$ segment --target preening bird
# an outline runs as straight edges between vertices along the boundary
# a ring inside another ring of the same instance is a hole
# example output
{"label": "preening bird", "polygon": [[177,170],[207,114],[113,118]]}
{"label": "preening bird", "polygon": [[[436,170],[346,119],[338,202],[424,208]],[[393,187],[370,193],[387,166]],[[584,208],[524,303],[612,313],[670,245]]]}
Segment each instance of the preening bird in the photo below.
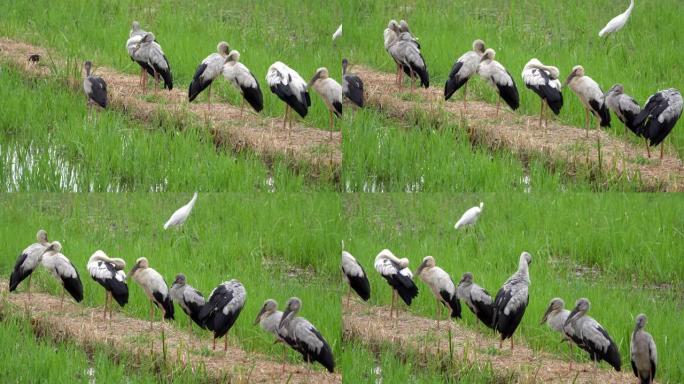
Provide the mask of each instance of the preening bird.
{"label": "preening bird", "polygon": [[[155,40],[154,33],[148,32],[129,50],[133,59],[138,63],[143,62],[148,66],[144,68],[149,72],[148,67],[152,69],[152,75],[155,80],[155,92],[156,92],[160,76],[164,81],[164,87],[170,90],[173,88],[173,79],[169,63],[160,45]],[[143,90],[146,91],[147,76],[143,76]]]}
{"label": "preening bird", "polygon": [[[393,32],[388,35],[386,33],[386,46],[389,53],[395,61],[412,80],[416,77],[419,77],[423,87],[428,88],[429,84],[429,76],[425,62],[420,50],[419,45],[413,36],[408,32],[402,32],[399,25],[396,21],[391,21],[388,27]],[[413,81],[411,81],[411,89],[413,89]],[[401,78],[397,81],[401,84]],[[401,72],[398,73],[401,77]]]}
{"label": "preening bird", "polygon": [[191,200],[186,204],[175,211],[164,225],[165,230],[171,227],[182,226],[190,215],[195,204],[198,196],[198,192],[195,192]]}
{"label": "preening bird", "polygon": [[472,51],[468,51],[456,60],[452,67],[445,85],[444,96],[445,100],[448,100],[456,91],[462,87],[464,87],[464,111],[467,112],[467,84],[469,79],[476,74],[482,57],[485,51],[485,43],[481,40],[478,39],[473,42],[473,47]]}
{"label": "preening bird", "polygon": [[129,38],[126,43],[126,48],[129,55],[132,61],[134,61],[141,67],[139,79],[139,84],[142,86],[146,78],[145,73],[148,73],[149,75],[154,77],[154,69],[145,61],[135,57],[135,52],[137,45],[141,42],[143,38],[148,32],[141,29],[140,25],[137,21],[133,21],[131,29],[129,32]]}
{"label": "preening bird", "polygon": [[475,206],[470,208],[466,211],[465,211],[461,217],[457,222],[454,227],[457,230],[462,227],[473,226],[475,225],[482,211],[484,205],[481,201],[479,207]]}
{"label": "preening bird", "polygon": [[241,117],[242,115],[245,99],[256,112],[260,112],[263,108],[263,95],[258,82],[253,73],[243,64],[239,61],[240,57],[240,53],[235,50],[231,50],[226,59],[226,62],[223,66],[223,75],[225,79],[237,89],[239,90],[242,96],[241,109]]}
{"label": "preening bird", "polygon": [[439,323],[441,315],[441,307],[440,303],[449,309],[451,318],[461,318],[461,305],[457,293],[456,287],[448,273],[441,268],[437,266],[433,256],[425,256],[415,273],[422,281],[430,287],[437,302],[436,313],[437,329],[439,329]]}
{"label": "preening bird", "polygon": [[[239,316],[245,304],[247,293],[244,287],[238,280],[233,279],[222,283],[212,291],[206,303],[199,312],[199,320],[208,329],[213,331],[213,348],[215,351],[216,345],[216,339],[225,336],[232,327]],[[224,351],[227,351],[227,336],[224,339]]]}
{"label": "preening bird", "polygon": [[155,270],[149,267],[149,261],[144,257],[139,257],[129,274],[129,275],[135,282],[141,286],[150,301],[150,310],[149,314],[150,328],[153,326],[154,308],[155,305],[162,310],[164,319],[170,320],[174,320],[174,307],[170,297],[168,287],[163,277]]}
{"label": "preening bird", "polygon": [[318,69],[308,85],[309,88],[313,88],[321,97],[324,101],[329,111],[329,119],[330,139],[332,139],[332,131],[334,127],[333,118],[333,114],[338,117],[342,117],[342,86],[336,81],[329,77],[328,69],[323,67]]}
{"label": "preening bird", "polygon": [[[526,87],[534,91],[541,99],[539,126],[541,129],[545,106],[547,106],[552,110],[554,114],[559,115],[561,109],[563,105],[563,97],[561,91],[562,84],[559,79],[560,73],[557,67],[544,65],[537,59],[533,57],[525,66],[522,73],[522,77]],[[548,118],[545,124],[548,125]]]}
{"label": "preening bird", "polygon": [[120,258],[110,258],[102,250],[97,250],[90,258],[87,263],[87,269],[92,279],[105,288],[105,301],[103,318],[106,318],[108,305],[110,308],[110,320],[112,316],[111,304],[110,303],[112,296],[122,308],[128,303],[129,293],[128,287],[126,283],[126,275],[124,271],[125,265],[125,261]]}
{"label": "preening bird", "polygon": [[69,259],[61,253],[62,247],[58,241],[53,241],[45,250],[41,259],[42,264],[55,278],[61,282],[63,288],[61,296],[60,308],[63,306],[64,294],[65,289],[73,297],[76,302],[81,302],[83,299],[83,287],[78,273],[76,269]]}
{"label": "preening bird", "polygon": [[205,304],[205,299],[202,293],[187,283],[185,275],[181,273],[176,275],[175,280],[169,291],[170,296],[173,302],[179,305],[192,321],[188,322],[190,332],[191,330],[193,321],[201,328],[206,328],[199,318],[199,314],[202,308]]}
{"label": "preening bird", "polygon": [[197,68],[192,81],[189,87],[188,94],[188,99],[190,103],[204,90],[208,88],[208,109],[211,110],[211,86],[213,81],[220,76],[223,71],[224,65],[226,63],[229,50],[229,46],[227,42],[223,41],[218,43],[217,48],[217,52],[211,54],[204,59]]}
{"label": "preening bird", "polygon": [[[390,319],[392,314],[397,293],[406,304],[410,305],[412,301],[418,294],[418,289],[414,283],[413,279],[413,275],[408,267],[410,261],[406,258],[398,259],[389,249],[383,249],[375,258],[374,266],[376,270],[388,283],[392,288],[392,303],[390,309]],[[396,314],[398,318],[398,308]]]}
{"label": "preening bird", "polygon": [[644,331],[647,321],[647,317],[643,314],[639,314],[636,318],[636,324],[633,332],[630,347],[630,359],[634,375],[638,378],[641,384],[652,384],[655,378],[657,363],[657,352],[656,345],[653,338],[648,332]]}
{"label": "preening bird", "polygon": [[21,253],[17,258],[10,279],[9,290],[10,292],[15,291],[19,284],[28,277],[27,288],[29,299],[31,295],[30,286],[32,272],[40,265],[44,253],[49,245],[47,234],[46,230],[39,229],[36,235],[37,242],[30,245],[25,249]]}
{"label": "preening bird", "polygon": [[485,50],[480,60],[477,71],[482,79],[493,88],[496,90],[499,97],[497,103],[497,117],[499,111],[501,98],[502,98],[513,111],[519,108],[519,94],[515,82],[510,74],[502,64],[495,60],[496,53],[493,49],[489,48]]}
{"label": "preening bird", "polygon": [[511,347],[513,351],[513,341],[512,337],[521,321],[527,307],[529,299],[528,288],[530,283],[529,272],[528,268],[532,261],[532,257],[528,252],[523,252],[520,256],[518,270],[504,284],[498,292],[494,301],[495,309],[493,320],[494,329],[501,335],[500,347],[501,349],[504,340],[510,337]]}
{"label": "preening bird", "polygon": [[622,84],[615,84],[605,95],[605,104],[618,118],[625,125],[625,133],[628,127],[634,134],[639,134],[638,128],[634,123],[641,110],[640,104],[630,96],[624,93],[624,88]]}
{"label": "preening bird", "polygon": [[342,24],[339,25],[339,26],[332,35],[332,40],[334,46],[336,41],[336,40],[340,38],[342,35]]}
{"label": "preening bird", "polygon": [[102,108],[106,108],[108,104],[107,91],[107,86],[105,81],[100,77],[91,74],[92,65],[91,61],[85,61],[84,66],[86,75],[83,81],[83,88],[88,100],[87,102],[90,115],[93,104],[100,106]]}
{"label": "preening bird", "polygon": [[346,97],[356,105],[362,108],[364,105],[364,86],[363,82],[360,77],[354,74],[347,72],[348,62],[347,58],[343,58],[342,63],[343,72],[342,81],[342,91],[344,96]]}
{"label": "preening bird", "polygon": [[286,105],[285,114],[283,122],[283,128],[284,130],[288,119],[288,112],[290,108],[294,109],[301,117],[305,117],[311,104],[310,97],[307,88],[307,84],[301,76],[295,71],[280,61],[277,61],[269,67],[266,77],[267,84],[269,85],[271,91],[279,97]]}
{"label": "preening bird", "polygon": [[289,337],[293,339],[296,344],[298,350],[302,355],[305,361],[309,363],[318,362],[326,368],[330,373],[334,372],[335,363],[331,347],[314,325],[304,318],[297,316],[302,304],[301,299],[294,297],[289,299],[285,310],[280,321],[279,328],[285,328]]}
{"label": "preening bird", "polygon": [[566,320],[564,327],[572,327],[575,336],[579,347],[588,352],[591,360],[597,363],[602,360],[607,362],[617,371],[621,371],[621,360],[618,348],[605,329],[594,319],[586,314],[590,307],[589,299],[582,298],[577,301],[575,306]]}
{"label": "preening bird", "polygon": [[[303,358],[306,359],[306,353],[301,351],[293,338],[289,336],[287,329],[279,326],[282,319],[283,312],[278,310],[278,303],[272,299],[267,299],[264,303],[257,316],[254,325],[259,324],[262,329],[270,333],[276,337],[276,342],[280,342],[288,346],[294,350],[302,354]],[[285,354],[286,350],[284,347],[283,352],[283,368],[284,370]]]}
{"label": "preening bird", "polygon": [[634,0],[630,0],[630,4],[627,10],[623,13],[615,17],[609,21],[606,25],[599,33],[599,38],[609,34],[616,32],[624,27],[628,20],[634,7]]}
{"label": "preening bird", "polygon": [[347,297],[347,307],[349,304],[349,300],[351,296],[351,290],[353,289],[359,296],[362,300],[367,301],[370,297],[370,284],[364,269],[352,255],[348,252],[342,250],[341,261],[341,268],[346,281],[349,285],[349,291]]}
{"label": "preening bird", "polygon": [[600,127],[610,127],[610,115],[605,100],[604,93],[598,83],[588,76],[585,75],[585,69],[581,66],[577,65],[573,69],[566,81],[566,85],[576,94],[582,103],[585,109],[585,127],[587,138],[590,120],[590,111],[598,120]]}
{"label": "preening bird", "polygon": [[[412,43],[419,49],[421,49],[421,46],[419,42],[417,37],[414,36],[410,30],[408,23],[404,20],[403,19],[399,21],[399,28],[400,38]],[[406,34],[404,35],[401,34]]]}
{"label": "preening bird", "polygon": [[473,282],[473,275],[469,271],[463,274],[457,288],[457,292],[458,298],[462,300],[475,316],[488,328],[493,328],[494,302],[489,293],[483,288]]}
{"label": "preening bird", "polygon": [[[656,146],[662,143],[672,130],[682,115],[682,111],[684,103],[681,93],[677,89],[671,88],[666,90],[660,91],[649,97],[644,107],[635,120],[634,124],[639,127],[639,133],[648,140],[651,146]],[[663,148],[661,144],[660,158],[662,159],[663,155]],[[648,155],[650,158],[650,151],[647,145]]]}

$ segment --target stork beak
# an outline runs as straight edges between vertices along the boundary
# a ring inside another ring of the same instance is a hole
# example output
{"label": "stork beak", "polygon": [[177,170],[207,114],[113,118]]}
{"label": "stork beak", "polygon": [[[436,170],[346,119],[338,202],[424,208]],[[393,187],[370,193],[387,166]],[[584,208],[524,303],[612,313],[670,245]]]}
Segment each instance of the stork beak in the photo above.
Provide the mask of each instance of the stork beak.
{"label": "stork beak", "polygon": [[418,267],[414,274],[415,277],[419,276],[421,272],[422,272],[426,265],[426,262],[422,262]]}
{"label": "stork beak", "polygon": [[576,317],[579,311],[579,310],[576,306],[571,312],[566,320],[564,324],[564,327],[571,323],[574,318],[575,317]]}
{"label": "stork beak", "polygon": [[320,74],[317,72],[313,77],[309,83],[308,82],[307,86],[309,89],[313,84],[314,82],[320,78]]}
{"label": "stork beak", "polygon": [[281,328],[282,328],[285,321],[287,317],[291,314],[291,310],[288,308],[283,314],[281,318],[281,320],[278,327]]}
{"label": "stork beak", "polygon": [[[255,322],[254,320],[254,325],[260,324],[259,323],[261,319],[261,317],[265,312],[265,306],[262,306],[262,307],[257,316]],[[282,317],[281,320],[282,322]]]}
{"label": "stork beak", "polygon": [[540,323],[542,325],[546,323],[548,319],[548,317],[552,310],[552,306],[549,306],[544,314],[542,319]]}
{"label": "stork beak", "polygon": [[565,86],[567,86],[569,83],[576,75],[573,71],[568,77],[565,82],[564,85]]}
{"label": "stork beak", "polygon": [[139,265],[136,263],[131,270],[127,276],[128,277],[132,277],[137,270],[139,269]]}

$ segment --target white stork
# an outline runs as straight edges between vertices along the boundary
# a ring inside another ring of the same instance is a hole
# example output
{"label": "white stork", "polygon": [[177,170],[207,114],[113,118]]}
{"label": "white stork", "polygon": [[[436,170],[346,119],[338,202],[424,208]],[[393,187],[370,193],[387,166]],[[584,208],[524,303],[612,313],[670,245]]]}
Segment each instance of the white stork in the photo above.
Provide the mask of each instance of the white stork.
{"label": "white stork", "polygon": [[191,103],[202,91],[208,87],[208,109],[211,110],[211,88],[212,82],[222,74],[224,66],[227,60],[227,56],[229,52],[229,46],[227,42],[223,41],[218,43],[217,48],[217,52],[211,54],[204,59],[197,68],[192,81],[189,87],[188,94],[188,99]]}
{"label": "white stork", "polygon": [[342,87],[343,95],[346,97],[356,105],[362,109],[364,105],[364,86],[363,82],[360,77],[354,74],[347,72],[348,62],[347,58],[343,58],[342,63],[343,72],[342,83]]}
{"label": "white stork", "polygon": [[190,332],[192,329],[192,323],[193,321],[202,328],[206,328],[199,319],[199,315],[200,311],[205,304],[205,299],[201,292],[187,284],[185,275],[181,273],[182,274],[177,274],[174,282],[169,290],[172,301],[180,306],[183,310],[191,319],[188,323]]}
{"label": "white stork", "polygon": [[584,297],[576,301],[575,307],[567,317],[564,327],[571,327],[576,337],[578,346],[589,353],[590,359],[597,363],[603,360],[610,364],[617,371],[621,371],[621,357],[617,346],[611,338],[607,331],[594,319],[585,313],[590,309],[590,301]]}
{"label": "white stork", "polygon": [[[264,303],[257,316],[254,325],[259,324],[262,329],[276,337],[276,342],[280,342],[285,344],[301,354],[306,359],[306,354],[300,350],[297,344],[293,338],[289,336],[286,328],[279,326],[282,319],[283,312],[278,310],[278,303],[272,299],[267,299]],[[283,352],[283,368],[284,370],[285,354],[286,350],[284,347]]]}
{"label": "white stork", "polygon": [[[553,298],[550,302],[541,320],[541,325],[546,324],[548,327],[562,335],[564,340],[568,342],[572,357],[572,345],[581,341],[574,335],[574,328],[565,326],[566,321],[570,313],[570,311],[564,308],[566,303],[560,298]],[[570,360],[570,369],[572,369],[572,358]]]}
{"label": "white stork", "polygon": [[519,94],[515,82],[510,74],[502,64],[495,60],[496,53],[493,49],[489,48],[485,50],[480,60],[477,71],[481,78],[497,91],[499,97],[497,103],[497,117],[499,111],[501,98],[507,103],[512,110],[518,109],[519,105]]}
{"label": "white stork", "polygon": [[[389,41],[388,51],[395,61],[398,63],[405,73],[409,75],[411,79],[411,89],[413,89],[413,80],[417,75],[420,79],[421,85],[426,88],[429,88],[429,76],[426,64],[420,50],[419,45],[413,36],[408,32],[402,32],[399,24],[390,22],[389,26],[392,30],[394,34]],[[401,85],[401,78],[399,78],[399,85]],[[401,72],[398,73],[401,76]]]}
{"label": "white stork", "polygon": [[[173,79],[169,63],[160,45],[155,40],[154,33],[148,32],[133,47],[130,51],[135,62],[142,62],[152,69],[152,74],[155,80],[155,92],[156,92],[160,75],[164,82],[164,87],[170,90],[173,88]],[[146,86],[147,76],[143,76],[143,90],[146,91]]]}
{"label": "white stork", "polygon": [[67,257],[61,253],[62,247],[58,241],[53,241],[45,250],[41,260],[42,264],[55,278],[61,282],[63,288],[61,296],[60,309],[63,305],[64,295],[65,290],[69,292],[76,302],[81,302],[83,299],[83,287],[77,270]]}
{"label": "white stork", "polygon": [[644,331],[647,322],[647,318],[645,314],[639,314],[636,318],[636,324],[632,336],[630,346],[630,359],[634,374],[639,380],[641,384],[652,384],[655,378],[657,363],[657,352],[656,345],[653,338],[648,332]]}
{"label": "white stork", "polygon": [[348,252],[342,250],[341,261],[341,268],[346,281],[349,286],[349,291],[347,297],[347,307],[351,296],[351,290],[353,289],[363,301],[368,301],[370,297],[370,284],[364,269],[352,255]]}
{"label": "white stork", "polygon": [[452,67],[445,85],[444,96],[446,102],[455,92],[463,86],[464,88],[464,112],[467,112],[467,83],[470,78],[477,73],[478,66],[485,51],[485,43],[481,40],[478,39],[473,42],[472,51],[467,52],[458,58]]}
{"label": "white stork", "polygon": [[[392,288],[392,301],[390,309],[390,318],[392,318],[392,312],[397,294],[401,297],[404,302],[409,306],[418,293],[418,289],[414,283],[413,279],[413,275],[408,267],[410,261],[406,258],[398,259],[389,249],[383,249],[375,258],[374,266],[376,270],[388,283]],[[398,316],[398,307],[396,311],[397,318]]]}
{"label": "white stork", "polygon": [[105,81],[100,76],[96,76],[91,74],[92,65],[91,61],[85,61],[84,66],[86,75],[83,81],[83,88],[88,100],[87,101],[89,116],[90,116],[93,104],[95,104],[102,108],[106,108],[108,104],[107,91],[107,86]]}
{"label": "white stork", "polygon": [[169,320],[174,320],[174,307],[170,297],[168,287],[163,277],[155,270],[149,267],[149,262],[145,257],[141,257],[136,260],[136,263],[130,272],[129,275],[134,281],[142,287],[150,302],[150,310],[149,314],[150,326],[151,330],[153,325],[154,309],[155,305],[163,311],[163,318]]}
{"label": "white stork", "polygon": [[313,77],[306,87],[312,88],[319,94],[324,101],[329,111],[329,121],[330,139],[332,139],[332,132],[334,127],[333,120],[333,114],[338,117],[342,117],[342,86],[337,81],[330,77],[327,68],[323,67],[317,69]]}
{"label": "white stork", "polygon": [[634,7],[634,0],[630,0],[630,4],[627,10],[623,13],[617,16],[610,20],[607,24],[599,33],[599,38],[604,36],[618,31],[624,27],[628,20]]}
{"label": "white stork", "polygon": [[463,300],[466,305],[477,318],[481,322],[487,327],[493,329],[494,301],[488,292],[483,288],[473,282],[473,275],[469,271],[463,274],[457,288],[457,294],[459,299]]}
{"label": "white stork", "polygon": [[524,314],[529,300],[528,289],[530,281],[528,268],[532,261],[531,255],[525,251],[520,255],[518,271],[509,278],[498,292],[494,301],[495,309],[493,320],[494,329],[501,335],[500,347],[501,349],[505,339],[510,338],[511,346],[511,350],[513,350],[513,341],[512,336],[520,323]]}
{"label": "white stork", "polygon": [[49,245],[47,233],[44,229],[39,229],[36,235],[37,242],[30,245],[25,249],[21,253],[17,258],[13,271],[10,277],[9,292],[15,291],[19,284],[28,277],[27,288],[29,299],[31,295],[30,287],[31,277],[33,272],[40,264],[45,251]]}
{"label": "white stork", "polygon": [[[561,109],[563,105],[563,97],[561,91],[562,85],[559,79],[560,73],[557,67],[544,65],[537,59],[533,57],[525,66],[522,73],[522,77],[526,87],[535,92],[541,99],[539,126],[541,129],[545,106],[549,107],[555,115],[559,115]],[[548,126],[548,118],[545,125]]]}
{"label": "white stork", "polygon": [[622,84],[615,84],[605,95],[605,101],[606,105],[618,118],[625,125],[625,134],[628,127],[634,134],[638,134],[638,128],[634,123],[641,110],[639,103],[632,97],[624,93],[624,88]]}
{"label": "white stork", "polygon": [[297,316],[302,304],[300,298],[294,297],[289,299],[285,310],[279,324],[279,328],[285,328],[288,334],[295,342],[299,351],[308,363],[318,362],[326,368],[330,373],[334,372],[335,363],[333,354],[331,348],[325,339],[317,329],[307,319]]}
{"label": "white stork", "polygon": [[301,76],[295,71],[280,61],[277,61],[269,67],[266,77],[266,80],[272,93],[276,94],[286,105],[285,114],[283,122],[283,129],[285,129],[288,118],[288,114],[289,108],[294,109],[301,117],[305,117],[311,104],[310,97],[307,88],[307,84]]}
{"label": "white stork", "polygon": [[242,96],[241,112],[242,117],[245,99],[256,112],[260,112],[263,108],[263,95],[258,82],[254,75],[245,65],[240,62],[240,53],[236,50],[232,50],[228,55],[225,63],[223,67],[223,75],[225,79],[237,89],[239,90]]}
{"label": "white stork", "polygon": [[439,329],[439,323],[441,316],[441,303],[450,310],[450,318],[461,318],[461,305],[457,293],[456,287],[448,273],[436,265],[434,258],[431,256],[425,256],[414,275],[418,276],[422,281],[430,287],[436,300],[436,313],[437,329]]}
{"label": "white stork", "polygon": [[126,43],[126,48],[129,55],[132,61],[134,61],[141,67],[139,79],[139,84],[142,86],[145,79],[145,72],[149,73],[149,75],[154,77],[154,69],[148,65],[146,61],[136,59],[134,52],[138,43],[140,43],[143,38],[148,32],[141,29],[139,22],[133,21],[131,29],[129,32],[129,38]]}
{"label": "white stork", "polygon": [[461,217],[456,223],[454,227],[457,230],[463,227],[474,226],[482,212],[484,204],[482,201],[479,206],[472,207],[465,211]]}
{"label": "white stork", "polygon": [[[120,258],[109,258],[102,250],[97,250],[90,258],[87,263],[87,269],[92,279],[105,288],[105,301],[103,318],[106,319],[107,309],[112,297],[122,308],[128,303],[129,293],[128,287],[126,283],[126,275],[123,270],[125,267],[125,261]],[[110,320],[112,317],[112,310],[110,305]]]}
{"label": "white stork", "polygon": [[195,191],[191,200],[186,204],[175,211],[164,225],[165,230],[172,227],[182,226],[185,222],[191,213],[196,202],[198,195]]}
{"label": "white stork", "polygon": [[213,351],[216,347],[216,339],[224,336],[224,351],[227,351],[227,339],[226,335],[238,318],[245,304],[246,297],[247,293],[244,287],[238,280],[233,279],[222,283],[212,291],[207,302],[201,309],[198,317],[201,323],[208,329],[213,331]]}
{"label": "white stork", "polygon": [[[681,116],[684,103],[681,93],[677,89],[672,88],[655,93],[649,98],[641,112],[636,118],[634,124],[638,126],[640,134],[646,138],[652,147],[661,144],[660,158],[662,159],[663,155],[663,148],[662,143],[672,130]],[[650,158],[650,149],[648,154]]]}
{"label": "white stork", "polygon": [[577,65],[573,69],[566,81],[566,85],[576,94],[584,106],[585,110],[585,127],[587,138],[590,120],[590,111],[598,119],[600,127],[610,127],[610,115],[606,105],[604,93],[598,84],[590,77],[585,75],[585,69],[581,66]]}

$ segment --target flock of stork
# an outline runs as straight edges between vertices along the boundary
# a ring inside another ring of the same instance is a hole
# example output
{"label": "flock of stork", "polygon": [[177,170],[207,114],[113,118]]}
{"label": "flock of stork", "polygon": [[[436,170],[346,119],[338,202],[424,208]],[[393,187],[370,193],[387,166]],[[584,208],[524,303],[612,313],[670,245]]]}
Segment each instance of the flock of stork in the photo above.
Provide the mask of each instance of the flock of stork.
{"label": "flock of stork", "polygon": [[[439,331],[442,306],[446,307],[452,318],[461,318],[461,299],[482,324],[500,334],[499,348],[503,348],[503,341],[509,339],[513,350],[513,335],[521,322],[529,301],[528,289],[530,284],[529,267],[533,257],[527,252],[522,252],[519,258],[518,270],[503,284],[494,298],[483,288],[474,283],[471,271],[464,273],[457,286],[446,271],[436,265],[434,257],[426,256],[413,274],[409,268],[409,259],[396,257],[389,249],[383,249],[375,258],[374,267],[392,288],[392,299],[390,309],[392,319],[397,295],[409,307],[419,291],[414,278],[419,277],[431,290],[436,301],[436,326]],[[578,299],[572,311],[566,310],[562,298],[553,298],[541,321],[563,336],[563,340],[586,351],[597,366],[600,361],[607,361],[616,371],[621,371],[621,357],[617,346],[603,326],[587,314],[591,303],[585,298]],[[635,375],[644,384],[652,383],[655,376],[657,360],[656,344],[650,334],[644,331],[647,320],[645,315],[641,314],[637,316],[630,347],[630,360]],[[342,251],[341,268],[349,287],[347,306],[353,289],[366,302],[370,297],[370,283],[363,267],[349,252]],[[455,225],[456,229],[475,225],[483,209],[483,203],[467,210]],[[398,317],[398,309],[393,316]]]}

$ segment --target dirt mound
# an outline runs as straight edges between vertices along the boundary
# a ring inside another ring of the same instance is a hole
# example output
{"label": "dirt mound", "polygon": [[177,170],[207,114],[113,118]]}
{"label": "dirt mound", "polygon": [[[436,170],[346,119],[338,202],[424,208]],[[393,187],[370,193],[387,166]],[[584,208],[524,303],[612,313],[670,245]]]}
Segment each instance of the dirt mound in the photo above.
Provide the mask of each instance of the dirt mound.
{"label": "dirt mound", "polygon": [[0,293],[7,296],[8,302],[20,310],[29,307],[33,326],[57,339],[67,338],[85,347],[91,346],[95,344],[106,345],[116,350],[141,355],[153,354],[157,360],[163,358],[163,350],[160,335],[163,326],[166,342],[166,356],[170,364],[186,364],[197,369],[203,369],[210,376],[221,382],[246,383],[264,383],[279,382],[300,383],[342,383],[341,375],[324,372],[319,370],[313,371],[306,365],[283,364],[263,355],[247,352],[229,342],[227,353],[223,351],[222,341],[218,342],[216,353],[212,351],[210,335],[199,337],[179,330],[175,327],[157,322],[152,331],[148,321],[128,317],[115,312],[110,322],[102,321],[102,308],[90,308],[75,304],[65,297],[64,306],[60,310],[60,298],[41,293],[32,293],[30,303],[25,292],[7,294],[8,281],[0,279]]}
{"label": "dirt mound", "polygon": [[[533,350],[521,342],[519,337],[514,336],[515,347],[512,354],[507,340],[502,351],[498,349],[499,341],[492,332],[483,326],[480,332],[475,332],[449,320],[441,321],[437,332],[435,320],[412,315],[400,310],[398,321],[389,321],[389,308],[384,306],[372,306],[354,299],[343,310],[343,318],[344,334],[346,338],[355,339],[372,346],[393,343],[398,350],[414,351],[421,355],[444,356],[449,354],[448,332],[451,331],[454,360],[464,363],[473,364],[483,368],[490,366],[496,372],[506,377],[515,377],[515,383],[586,383],[621,384],[635,381],[628,364],[624,364],[622,373],[600,368],[595,375],[592,363],[573,363],[572,371],[569,370],[569,362],[561,360],[549,354]],[[602,362],[602,368],[607,366]]]}
{"label": "dirt mound", "polygon": [[[473,135],[485,141],[488,145],[496,148],[504,146],[521,155],[536,153],[573,164],[581,163],[593,167],[600,166],[603,171],[612,171],[629,179],[639,177],[649,190],[676,191],[684,191],[684,164],[675,152],[665,154],[662,161],[658,159],[659,153],[654,153],[651,159],[645,157],[645,148],[628,143],[602,131],[590,130],[588,138],[584,129],[560,124],[550,120],[546,132],[538,127],[538,118],[509,112],[503,104],[496,118],[496,106],[483,102],[469,100],[466,118]],[[394,82],[394,75],[373,70],[363,66],[355,66],[353,71],[364,80],[368,104],[377,107],[392,117],[405,118],[408,113],[420,112],[430,116],[439,116],[445,112],[454,120],[460,120],[463,116],[464,108],[462,99],[448,102],[443,101],[443,89],[439,86],[426,89],[420,88],[414,89],[415,95],[407,97],[409,90],[405,87],[399,90]],[[601,147],[601,159],[599,159],[597,148],[597,134],[600,139]],[[455,98],[463,98],[458,94]]]}
{"label": "dirt mound", "polygon": [[[338,169],[342,159],[340,148],[341,132],[333,132],[331,141],[329,132],[308,127],[294,121],[291,129],[284,129],[282,119],[276,119],[255,114],[247,104],[241,117],[240,109],[214,99],[210,111],[206,103],[187,103],[187,95],[184,90],[159,91],[155,97],[150,89],[146,97],[142,95],[136,75],[128,75],[106,67],[97,67],[95,74],[104,78],[107,83],[110,102],[115,109],[122,110],[140,119],[147,120],[160,113],[165,113],[184,121],[189,117],[195,120],[196,124],[209,126],[218,143],[230,145],[237,150],[247,147],[268,158],[282,155],[293,158],[297,161],[311,164],[315,170],[319,167],[329,167],[331,163]],[[31,75],[50,76],[59,73],[73,73],[74,69],[79,70],[81,63],[67,62],[54,53],[42,48],[5,38],[0,38],[0,58]],[[33,54],[40,54],[41,58],[38,64],[29,64],[28,57]],[[80,88],[81,81],[79,77],[73,85]]]}

